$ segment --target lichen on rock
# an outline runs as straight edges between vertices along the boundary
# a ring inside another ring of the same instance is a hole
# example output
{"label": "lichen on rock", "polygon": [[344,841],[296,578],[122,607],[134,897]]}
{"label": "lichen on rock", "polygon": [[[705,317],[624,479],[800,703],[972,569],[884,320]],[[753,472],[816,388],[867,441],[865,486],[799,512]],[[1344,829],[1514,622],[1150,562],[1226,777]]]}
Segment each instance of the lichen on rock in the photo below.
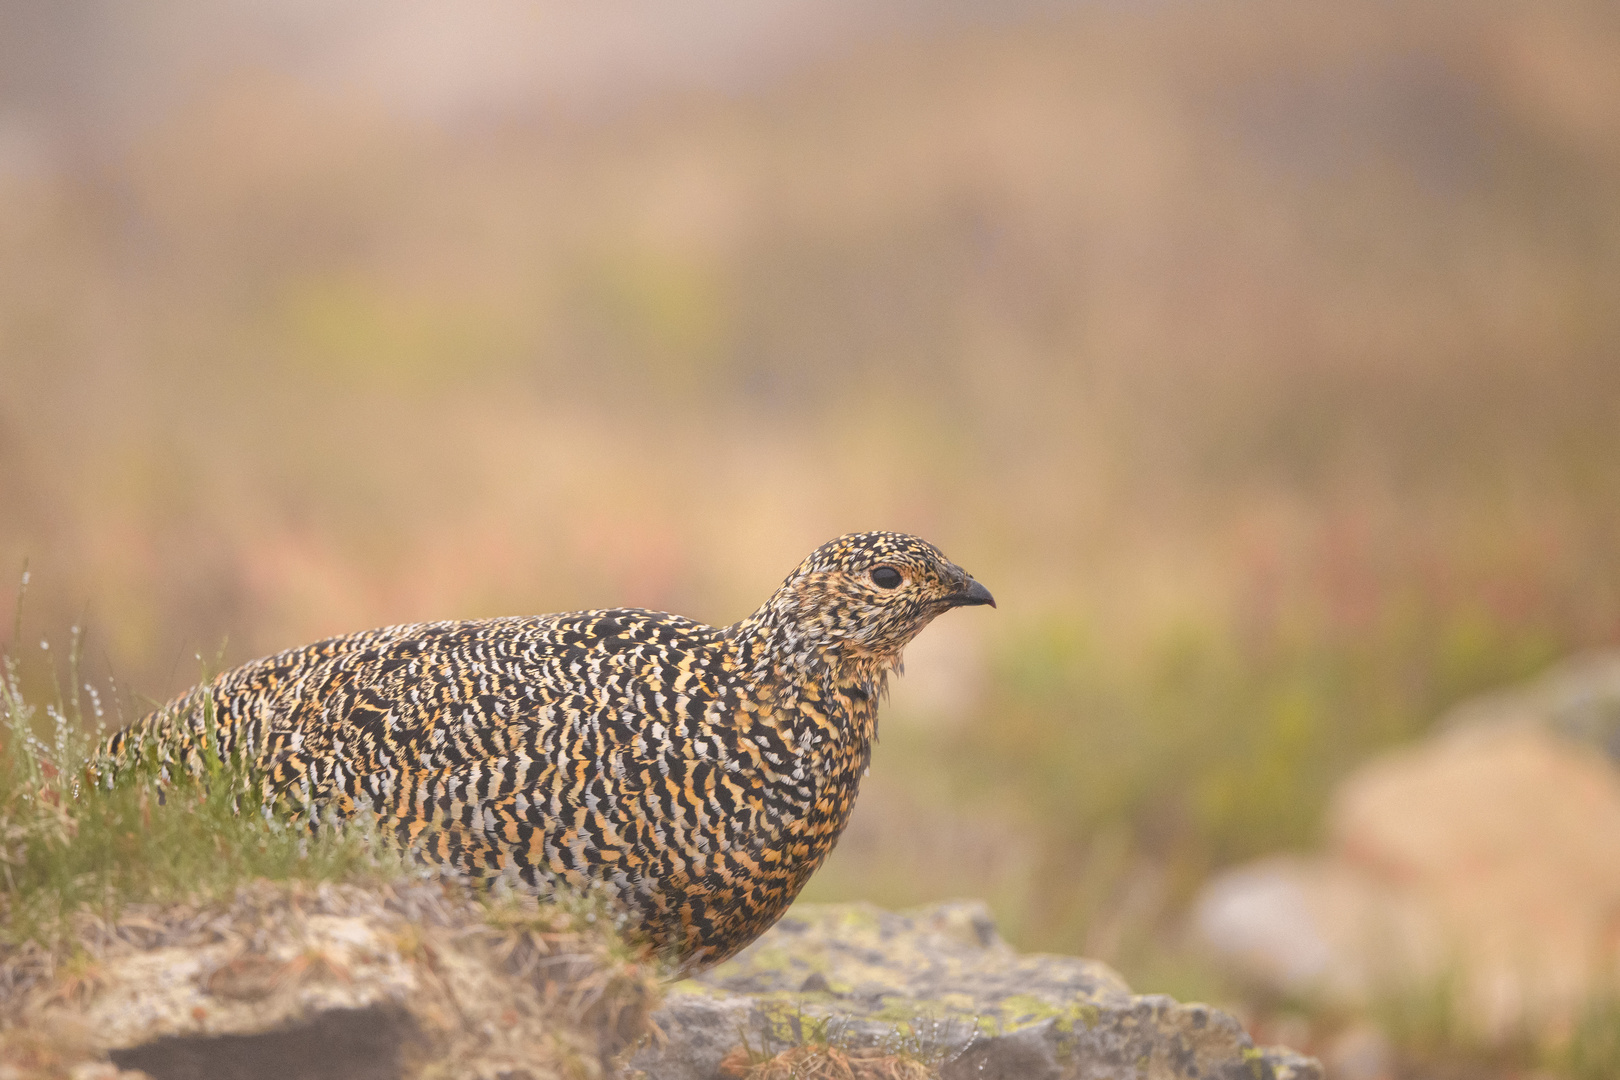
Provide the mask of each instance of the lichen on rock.
{"label": "lichen on rock", "polygon": [[1197,1078],[1211,1080],[1318,1080],[1321,1065],[1285,1050],[1256,1048],[1235,1019],[1205,1005],[1183,1005],[1165,996],[1134,996],[1119,975],[1101,963],[1077,958],[1019,954],[1002,941],[984,904],[953,901],[897,915],[865,904],[797,906],[759,941],[725,964],[671,987],[666,1003],[654,1018],[668,1039],[640,1050],[632,1063],[659,1080],[711,1080],[724,1056],[740,1043],[776,1050],[809,1038],[830,1039],[847,1048],[885,1047],[930,1061],[943,1079],[1008,1077],[1085,1080]]}
{"label": "lichen on rock", "polygon": [[661,968],[615,938],[587,908],[548,907],[530,897],[478,898],[451,881],[303,886],[260,882],[217,904],[131,905],[109,920],[80,913],[72,955],[15,949],[0,959],[0,1080],[115,1080],[136,1070],[157,1080],[226,1075],[244,1080],[427,1080],[490,1077],[518,1080],[642,1075],[649,1080],[709,1080],[821,1075],[803,1068],[815,1058],[847,1068],[849,1077],[937,1077],[941,1080],[1320,1080],[1320,1066],[1284,1050],[1256,1048],[1235,1020],[1214,1008],[1137,995],[1107,966],[1076,958],[1019,954],[1001,941],[983,904],[949,903],[898,915],[862,904],[796,908],[751,948],[697,978],[660,987]]}

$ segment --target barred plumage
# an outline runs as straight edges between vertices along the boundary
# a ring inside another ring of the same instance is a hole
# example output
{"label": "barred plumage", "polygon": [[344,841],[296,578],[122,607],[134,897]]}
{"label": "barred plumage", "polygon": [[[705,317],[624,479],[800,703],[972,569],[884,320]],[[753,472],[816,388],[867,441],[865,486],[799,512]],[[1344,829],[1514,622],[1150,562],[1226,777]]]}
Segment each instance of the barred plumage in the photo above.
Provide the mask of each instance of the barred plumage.
{"label": "barred plumage", "polygon": [[655,941],[691,970],[734,954],[774,923],[831,850],[851,811],[876,732],[877,701],[906,644],[935,616],[953,606],[995,603],[988,592],[929,543],[903,534],[874,532],[843,536],[814,551],[753,615],[723,630],[665,613],[628,609],[396,626],[332,639],[230,669],[112,737],[105,750],[114,763],[152,748],[172,767],[199,769],[205,732],[222,755],[240,754],[261,769],[267,799],[339,820],[363,805],[425,858],[457,867],[477,879],[508,874],[542,891],[559,880],[581,889],[607,887]]}

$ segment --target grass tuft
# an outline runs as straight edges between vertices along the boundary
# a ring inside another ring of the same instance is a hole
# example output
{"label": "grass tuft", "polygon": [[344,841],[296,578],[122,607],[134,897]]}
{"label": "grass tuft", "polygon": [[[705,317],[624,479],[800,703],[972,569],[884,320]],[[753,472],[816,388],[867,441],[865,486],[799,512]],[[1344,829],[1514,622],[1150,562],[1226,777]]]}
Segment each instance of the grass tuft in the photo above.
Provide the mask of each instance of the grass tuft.
{"label": "grass tuft", "polygon": [[58,680],[53,701],[30,700],[22,689],[17,660],[10,650],[0,652],[0,949],[32,942],[65,955],[72,937],[71,916],[86,908],[110,919],[127,903],[223,897],[250,879],[322,881],[395,878],[408,872],[406,862],[393,846],[378,842],[374,824],[360,817],[344,829],[312,830],[309,821],[269,812],[255,771],[242,759],[222,759],[214,743],[204,740],[201,774],[167,775],[154,749],[119,765],[116,784],[95,751],[100,732],[87,723],[85,696],[93,714],[101,711],[99,692],[81,692],[78,634],[64,654],[72,692],[64,695]]}

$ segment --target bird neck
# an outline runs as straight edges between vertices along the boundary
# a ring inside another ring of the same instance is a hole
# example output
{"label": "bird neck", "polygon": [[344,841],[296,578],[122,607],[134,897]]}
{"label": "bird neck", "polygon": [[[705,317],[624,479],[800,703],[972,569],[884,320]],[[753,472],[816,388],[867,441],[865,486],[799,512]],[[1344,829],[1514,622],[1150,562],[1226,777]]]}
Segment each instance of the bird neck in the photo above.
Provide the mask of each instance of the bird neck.
{"label": "bird neck", "polygon": [[[814,778],[814,788],[846,789],[850,800],[866,770],[877,734],[877,708],[891,665],[847,648],[848,642],[828,642],[806,632],[801,622],[783,618],[767,606],[725,631],[733,662],[746,688],[743,707],[769,735],[754,736],[780,746],[794,767],[777,758],[777,766],[801,779]],[[846,804],[839,818],[848,817]]]}
{"label": "bird neck", "polygon": [[855,691],[860,698],[875,702],[885,690],[889,673],[897,666],[898,658],[881,656],[859,648],[846,639],[829,638],[821,622],[809,620],[774,597],[751,615],[724,631],[738,669],[758,685],[778,684]]}

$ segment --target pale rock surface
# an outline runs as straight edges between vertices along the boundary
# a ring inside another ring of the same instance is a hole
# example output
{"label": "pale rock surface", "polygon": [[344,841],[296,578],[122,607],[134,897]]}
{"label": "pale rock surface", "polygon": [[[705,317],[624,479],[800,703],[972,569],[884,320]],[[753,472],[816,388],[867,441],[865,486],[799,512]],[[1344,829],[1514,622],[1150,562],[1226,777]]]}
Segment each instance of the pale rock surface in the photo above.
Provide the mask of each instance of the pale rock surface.
{"label": "pale rock surface", "polygon": [[1382,880],[1356,866],[1332,857],[1283,856],[1267,857],[1217,876],[1201,892],[1193,917],[1201,937],[1248,980],[1270,990],[1311,997],[1335,1005],[1362,1005],[1390,986],[1431,980],[1442,975],[1441,923],[1432,906],[1416,890]]}
{"label": "pale rock surface", "polygon": [[1233,1017],[1210,1007],[1155,995],[1135,996],[1116,973],[1098,962],[1071,957],[1019,954],[1001,941],[985,905],[958,901],[898,914],[861,904],[795,906],[772,930],[731,961],[673,988],[655,1020],[669,1037],[667,1044],[646,1048],[632,1063],[657,1080],[713,1080],[722,1054],[740,1038],[759,1050],[782,1049],[817,1031],[849,1047],[886,1047],[910,1051],[935,1062],[942,1080],[1321,1080],[1321,1064],[1281,1048],[1257,1048]]}
{"label": "pale rock surface", "polygon": [[1501,725],[1538,727],[1600,751],[1620,767],[1620,652],[1603,651],[1577,656],[1554,666],[1538,678],[1465,701],[1440,720],[1442,730]]}
{"label": "pale rock surface", "polygon": [[1489,726],[1456,729],[1411,752],[1378,761],[1347,781],[1335,802],[1333,831],[1340,858],[1380,880],[1419,893],[1436,914],[1471,1009],[1489,1032],[1505,1032],[1522,1018],[1565,1017],[1620,969],[1620,775],[1595,753],[1534,727]]}
{"label": "pale rock surface", "polygon": [[1351,1026],[1338,1033],[1330,1042],[1322,1055],[1324,1064],[1332,1080],[1392,1080],[1396,1071],[1396,1055],[1390,1040],[1376,1026],[1363,1022]]}

